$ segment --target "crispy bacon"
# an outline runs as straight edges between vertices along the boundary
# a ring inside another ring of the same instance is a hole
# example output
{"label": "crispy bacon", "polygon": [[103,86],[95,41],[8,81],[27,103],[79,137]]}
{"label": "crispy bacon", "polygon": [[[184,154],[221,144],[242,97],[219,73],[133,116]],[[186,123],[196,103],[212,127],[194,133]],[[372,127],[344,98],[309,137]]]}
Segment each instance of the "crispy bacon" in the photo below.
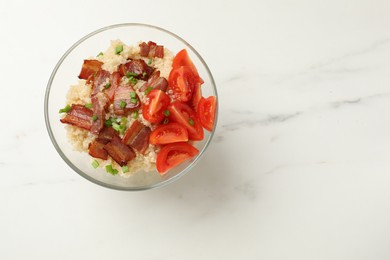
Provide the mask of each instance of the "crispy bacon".
{"label": "crispy bacon", "polygon": [[78,77],[80,78],[78,79],[83,79],[87,80],[93,76],[93,75],[99,71],[103,63],[97,60],[84,60],[81,71]]}
{"label": "crispy bacon", "polygon": [[163,58],[164,56],[164,48],[162,45],[158,45],[154,42],[150,41],[146,44],[147,43],[143,42],[139,45],[140,49],[140,55],[143,57],[156,57]]}
{"label": "crispy bacon", "polygon": [[88,130],[90,130],[92,126],[92,120],[93,112],[89,109],[82,105],[76,104],[72,104],[70,111],[67,114],[64,118],[60,120],[63,123],[74,125],[81,128]]}
{"label": "crispy bacon", "polygon": [[133,76],[136,78],[145,80],[149,78],[149,77],[152,73],[154,69],[154,68],[147,65],[144,60],[140,59],[136,59],[128,62],[119,66],[118,70],[121,76],[126,76],[128,72],[136,74],[138,76]]}
{"label": "crispy bacon", "polygon": [[144,83],[142,87],[140,89],[141,91],[145,91],[147,88],[152,87],[154,88],[152,89],[159,89],[165,92],[168,86],[168,82],[164,77],[160,77],[160,71],[156,70],[155,70],[148,80],[148,81]]}
{"label": "crispy bacon", "polygon": [[99,133],[99,134],[96,140],[104,144],[106,144],[111,141],[114,137],[119,137],[117,131],[111,127],[104,127]]}
{"label": "crispy bacon", "polygon": [[[131,86],[120,86],[116,88],[116,89],[114,97],[114,113],[118,115],[123,115],[129,112],[136,110],[140,105],[140,101],[138,96],[134,90]],[[135,98],[131,98],[131,93],[134,92],[135,96]]]}
{"label": "crispy bacon", "polygon": [[123,166],[127,164],[127,162],[135,158],[136,156],[135,152],[128,146],[122,143],[119,137],[114,137],[111,141],[104,146],[104,148],[112,158],[113,159],[121,166]]}
{"label": "crispy bacon", "polygon": [[122,140],[123,143],[128,145],[142,154],[145,152],[149,144],[149,137],[151,132],[151,128],[147,127],[138,121],[136,120],[126,132]]}
{"label": "crispy bacon", "polygon": [[99,158],[105,160],[109,159],[108,158],[108,154],[106,150],[104,148],[105,144],[101,142],[97,141],[99,140],[95,140],[90,143],[88,148],[89,152],[89,153],[92,157]]}
{"label": "crispy bacon", "polygon": [[150,50],[150,48],[148,44],[144,42],[143,41],[140,45],[139,43],[140,51],[140,55],[143,57],[148,57]]}
{"label": "crispy bacon", "polygon": [[159,45],[157,45],[155,50],[154,57],[164,58],[164,47]]}
{"label": "crispy bacon", "polygon": [[92,96],[91,98],[93,109],[92,123],[91,132],[94,134],[99,134],[100,130],[102,129],[104,125],[105,117],[106,111],[105,113],[105,108],[108,103],[107,102],[107,97],[101,92],[97,94]]}
{"label": "crispy bacon", "polygon": [[111,101],[113,101],[114,97],[115,91],[120,84],[121,78],[121,77],[120,73],[116,71],[112,75],[111,73],[110,79],[110,83],[109,87],[104,89],[103,91],[107,96],[110,100]]}
{"label": "crispy bacon", "polygon": [[100,69],[94,78],[92,85],[92,95],[96,95],[97,93],[101,92],[102,89],[105,89],[105,85],[110,81],[106,80],[109,79],[111,75],[110,74],[109,72],[104,70]]}

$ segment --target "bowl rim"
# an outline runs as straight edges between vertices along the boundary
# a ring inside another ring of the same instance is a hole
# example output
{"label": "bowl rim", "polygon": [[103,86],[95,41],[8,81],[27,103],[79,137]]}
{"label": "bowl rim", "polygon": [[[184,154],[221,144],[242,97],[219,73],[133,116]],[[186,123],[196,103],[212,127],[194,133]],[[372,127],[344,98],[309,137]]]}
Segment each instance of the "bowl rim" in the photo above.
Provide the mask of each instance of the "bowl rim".
{"label": "bowl rim", "polygon": [[[202,157],[213,138],[216,129],[218,118],[219,101],[215,81],[207,64],[198,52],[186,41],[179,36],[163,28],[154,25],[142,23],[121,23],[119,24],[115,24],[103,27],[92,32],[84,36],[72,45],[61,57],[54,68],[47,83],[44,100],[44,113],[46,128],[52,143],[60,156],[67,164],[70,167],[81,176],[90,181],[100,186],[114,190],[129,191],[139,191],[152,189],[165,186],[175,181],[190,171]],[[77,166],[72,163],[62,151],[55,138],[50,123],[48,106],[51,88],[51,86],[58,70],[63,62],[72,51],[87,39],[97,34],[111,29],[115,29],[121,27],[128,27],[130,26],[137,26],[151,28],[164,32],[185,44],[197,57],[201,62],[205,69],[210,79],[211,85],[218,101],[216,105],[215,119],[213,131],[211,131],[210,135],[204,146],[198,155],[188,166],[175,176],[157,183],[150,185],[135,187],[125,187],[109,184],[93,178],[79,169]]]}

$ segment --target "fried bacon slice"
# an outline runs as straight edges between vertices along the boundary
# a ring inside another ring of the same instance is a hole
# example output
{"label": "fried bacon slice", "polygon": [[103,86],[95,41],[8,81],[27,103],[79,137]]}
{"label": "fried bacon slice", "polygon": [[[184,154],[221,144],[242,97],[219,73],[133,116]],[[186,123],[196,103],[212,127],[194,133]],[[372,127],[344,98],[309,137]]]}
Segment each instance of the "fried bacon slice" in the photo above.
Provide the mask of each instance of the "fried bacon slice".
{"label": "fried bacon slice", "polygon": [[114,138],[119,136],[117,131],[111,127],[104,127],[99,133],[99,134],[96,140],[104,144],[106,144],[112,140]]}
{"label": "fried bacon slice", "polygon": [[138,96],[134,90],[131,86],[120,86],[118,87],[117,87],[114,95],[114,99],[113,103],[114,107],[114,113],[118,115],[123,115],[127,113],[135,110],[139,107],[141,102],[140,101]]}
{"label": "fried bacon slice", "polygon": [[109,72],[102,69],[100,69],[97,73],[93,80],[92,87],[92,91],[91,95],[95,95],[103,90],[109,81],[111,75]]}
{"label": "fried bacon slice", "polygon": [[166,91],[168,86],[168,82],[164,77],[160,77],[160,71],[156,70],[155,70],[148,80],[143,85],[140,89],[141,91],[145,91],[147,88],[152,87],[154,88],[152,89],[159,89],[165,92]]}
{"label": "fried bacon slice", "polygon": [[100,93],[97,94],[92,96],[91,99],[93,108],[92,123],[91,132],[94,134],[99,134],[100,130],[104,127],[105,116],[106,114],[105,109],[108,103],[108,99],[105,94],[104,94],[100,92]]}
{"label": "fried bacon slice", "polygon": [[108,158],[108,154],[106,150],[104,148],[105,144],[101,142],[96,139],[90,143],[88,148],[88,152],[92,157],[99,158],[105,160],[109,159]]}
{"label": "fried bacon slice", "polygon": [[154,57],[163,58],[164,56],[164,48],[162,45],[158,45],[154,42],[150,41],[148,43],[142,42],[143,43],[139,44],[140,50],[140,55],[143,57]]}
{"label": "fried bacon slice", "polygon": [[145,61],[141,59],[135,59],[119,66],[118,70],[121,76],[127,76],[129,72],[130,73],[134,75],[132,76],[137,79],[147,80],[154,70],[154,68],[147,65]]}
{"label": "fried bacon slice", "polygon": [[59,120],[63,123],[70,124],[87,130],[91,130],[92,124],[93,111],[89,109],[82,105],[76,104],[72,104],[71,108],[65,117]]}
{"label": "fried bacon slice", "polygon": [[120,84],[121,78],[121,77],[120,73],[116,71],[110,75],[109,85],[105,85],[103,92],[105,93],[110,100],[111,101],[113,101],[114,97],[115,91]]}
{"label": "fried bacon slice", "polygon": [[151,128],[147,127],[138,121],[137,120],[133,122],[133,123],[127,130],[122,140],[123,143],[128,145],[142,154],[144,154],[144,153],[148,147],[149,143],[149,137],[151,132]]}
{"label": "fried bacon slice", "polygon": [[113,139],[104,146],[104,148],[107,152],[112,158],[114,160],[121,166],[123,166],[127,164],[127,162],[135,158],[136,156],[135,152],[128,146],[126,144],[122,143],[120,138],[118,137],[114,137]]}
{"label": "fried bacon slice", "polygon": [[94,75],[96,73],[100,70],[103,63],[97,60],[84,60],[81,71],[78,77],[80,78],[78,79],[83,79],[87,80],[91,79]]}

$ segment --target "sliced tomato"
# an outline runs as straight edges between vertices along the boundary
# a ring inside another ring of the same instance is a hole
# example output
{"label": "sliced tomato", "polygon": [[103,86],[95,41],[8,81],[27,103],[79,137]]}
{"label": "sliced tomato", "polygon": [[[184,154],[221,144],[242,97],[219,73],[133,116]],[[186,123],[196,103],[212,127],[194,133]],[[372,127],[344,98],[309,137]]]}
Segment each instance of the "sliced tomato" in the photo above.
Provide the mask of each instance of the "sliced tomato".
{"label": "sliced tomato", "polygon": [[168,80],[169,86],[169,87],[173,92],[176,99],[183,102],[186,102],[191,100],[193,92],[197,83],[195,76],[189,68],[189,67],[182,66],[171,70]]}
{"label": "sliced tomato", "polygon": [[190,71],[191,70],[195,77],[197,81],[201,84],[205,83],[204,82],[200,77],[198,72],[195,66],[191,60],[186,49],[184,49],[177,53],[178,54],[174,57],[172,67],[174,69],[183,66],[189,67]]}
{"label": "sliced tomato", "polygon": [[157,169],[160,174],[163,175],[169,170],[185,161],[191,159],[200,152],[197,149],[191,145],[187,143],[174,143],[166,145],[161,149],[157,155],[156,164]]}
{"label": "sliced tomato", "polygon": [[199,102],[202,97],[201,85],[200,83],[196,83],[195,86],[192,99],[191,101],[191,105],[194,110],[197,111]]}
{"label": "sliced tomato", "polygon": [[169,119],[174,122],[176,122],[186,127],[188,131],[188,135],[190,140],[203,140],[204,134],[202,126],[196,114],[192,108],[188,105],[179,101],[173,101],[168,107],[170,114]]}
{"label": "sliced tomato", "polygon": [[198,113],[198,117],[203,127],[209,131],[212,131],[214,126],[216,109],[217,102],[215,96],[210,96],[206,99],[202,97],[199,102],[197,113]]}
{"label": "sliced tomato", "polygon": [[147,99],[149,99],[149,100],[148,104],[143,104],[142,107],[142,113],[144,118],[148,121],[152,123],[158,123],[162,121],[164,117],[164,112],[169,104],[170,100],[169,96],[164,92],[160,90],[156,89],[154,89],[147,95]]}
{"label": "sliced tomato", "polygon": [[180,142],[187,142],[188,140],[188,133],[187,128],[177,123],[169,123],[167,124],[158,126],[151,134],[149,138],[149,142],[154,145],[161,144],[166,144]]}

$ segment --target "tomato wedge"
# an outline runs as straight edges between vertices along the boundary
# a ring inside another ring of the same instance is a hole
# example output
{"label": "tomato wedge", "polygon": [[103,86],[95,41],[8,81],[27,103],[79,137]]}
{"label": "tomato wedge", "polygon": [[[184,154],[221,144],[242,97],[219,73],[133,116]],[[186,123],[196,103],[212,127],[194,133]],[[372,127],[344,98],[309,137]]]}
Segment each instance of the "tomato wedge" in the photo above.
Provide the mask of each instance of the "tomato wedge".
{"label": "tomato wedge", "polygon": [[166,144],[180,142],[187,142],[188,140],[188,133],[187,129],[183,126],[177,123],[167,123],[169,124],[159,126],[150,134],[149,141],[150,143],[155,145],[160,144]]}
{"label": "tomato wedge", "polygon": [[189,68],[189,67],[182,66],[172,70],[170,74],[168,79],[169,87],[173,92],[177,100],[184,102],[191,100],[193,92],[197,83],[196,79],[193,73]]}
{"label": "tomato wedge", "polygon": [[160,174],[163,175],[169,170],[185,161],[191,159],[200,152],[197,149],[191,145],[187,143],[171,143],[173,144],[168,144],[163,147],[157,155],[156,164],[157,169]]}
{"label": "tomato wedge", "polygon": [[173,101],[167,108],[170,112],[169,120],[176,122],[186,127],[188,131],[188,135],[190,140],[203,140],[204,134],[202,126],[195,112],[191,108],[190,106],[186,104],[179,101]]}
{"label": "tomato wedge", "polygon": [[196,111],[198,110],[198,105],[200,101],[201,97],[202,99],[201,85],[200,83],[196,83],[195,86],[193,93],[193,98],[192,96],[191,104],[192,108]]}
{"label": "tomato wedge", "polygon": [[200,77],[198,72],[195,66],[191,60],[186,49],[184,49],[177,53],[177,54],[173,60],[172,68],[174,69],[182,66],[186,66],[187,67],[191,70],[195,77],[197,81],[201,84],[205,83],[204,82]]}
{"label": "tomato wedge", "polygon": [[214,96],[210,96],[206,99],[202,97],[200,101],[199,102],[197,113],[198,113],[198,117],[203,127],[209,131],[212,131],[214,126],[215,119],[216,105],[216,97]]}
{"label": "tomato wedge", "polygon": [[164,92],[160,90],[156,89],[154,89],[146,96],[149,100],[149,104],[143,104],[142,107],[142,113],[144,118],[148,121],[152,123],[158,123],[162,121],[164,117],[163,113],[166,109],[169,103],[170,103],[170,99],[168,95]]}

